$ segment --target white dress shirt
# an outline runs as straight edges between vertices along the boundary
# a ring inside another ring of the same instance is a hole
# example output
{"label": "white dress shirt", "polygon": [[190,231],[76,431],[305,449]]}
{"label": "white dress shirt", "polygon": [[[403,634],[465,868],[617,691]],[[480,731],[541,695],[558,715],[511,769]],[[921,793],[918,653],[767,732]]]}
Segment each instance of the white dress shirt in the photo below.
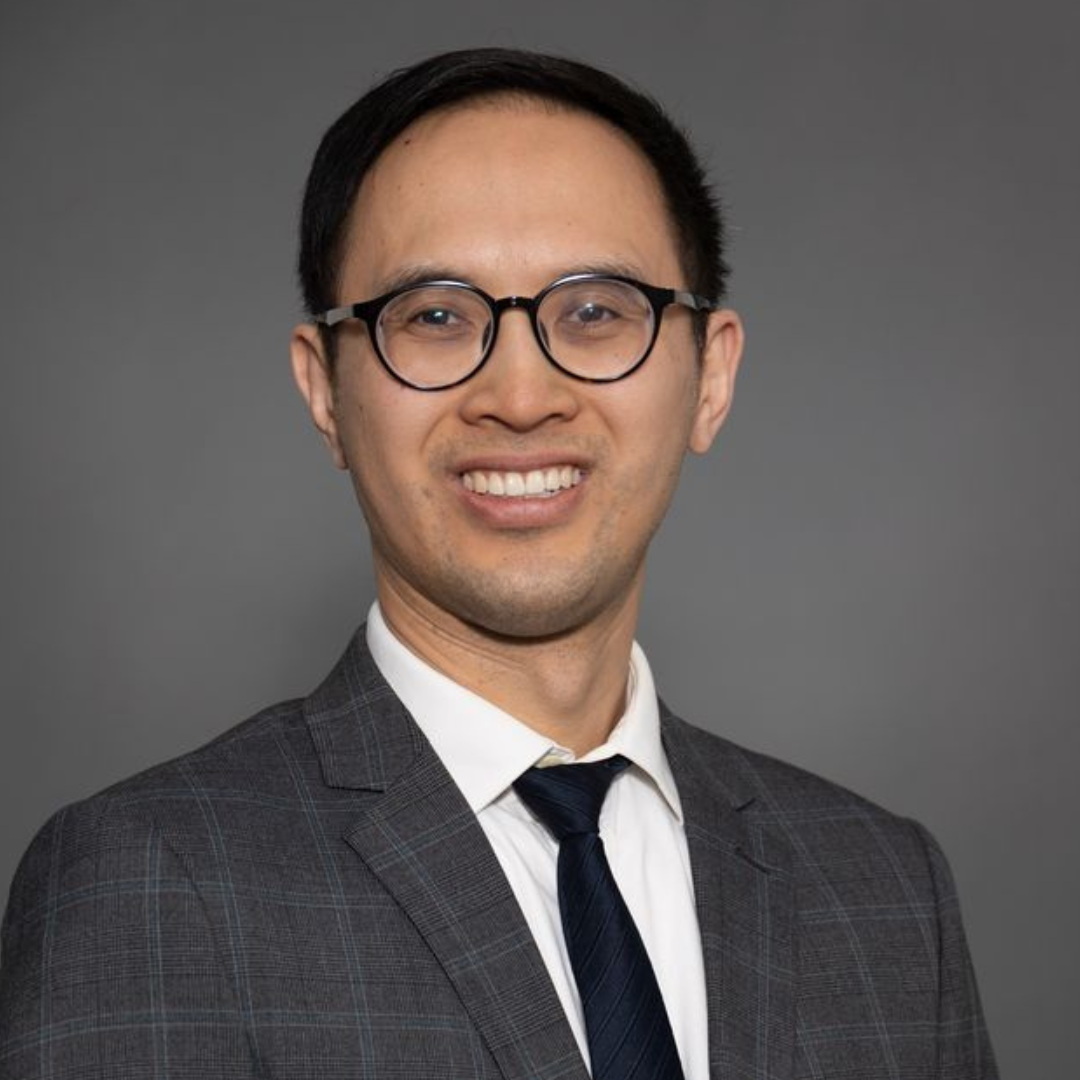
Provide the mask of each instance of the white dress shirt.
{"label": "white dress shirt", "polygon": [[[391,633],[376,601],[367,617],[367,643],[379,670],[425,734],[483,827],[528,923],[586,1063],[589,1058],[583,1013],[563,936],[557,896],[557,842],[521,801],[511,784],[532,765],[574,762],[575,755],[439,672],[415,655]],[[680,801],[660,737],[658,704],[650,669],[641,649],[635,642],[631,654],[626,710],[605,743],[579,759],[588,762],[622,753],[633,765],[615,778],[601,810],[600,831],[612,872],[642,937],[654,969],[672,1027],[686,1080],[708,1080],[706,995],[701,944]]]}

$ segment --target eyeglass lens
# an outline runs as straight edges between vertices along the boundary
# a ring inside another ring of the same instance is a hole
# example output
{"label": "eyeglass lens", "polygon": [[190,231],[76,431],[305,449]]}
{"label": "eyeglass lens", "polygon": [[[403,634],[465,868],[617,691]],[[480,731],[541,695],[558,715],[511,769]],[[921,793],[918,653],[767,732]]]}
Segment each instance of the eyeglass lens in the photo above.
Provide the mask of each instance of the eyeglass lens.
{"label": "eyeglass lens", "polygon": [[[494,331],[494,314],[484,298],[464,285],[421,285],[394,298],[381,312],[376,330],[379,348],[386,362],[406,381],[420,387],[438,387],[460,381],[481,363]],[[650,300],[636,287],[614,280],[594,279],[560,284],[545,294],[538,308],[536,322],[542,346],[559,365],[572,374],[591,379],[613,379],[627,372],[643,357],[653,339],[654,313]]]}

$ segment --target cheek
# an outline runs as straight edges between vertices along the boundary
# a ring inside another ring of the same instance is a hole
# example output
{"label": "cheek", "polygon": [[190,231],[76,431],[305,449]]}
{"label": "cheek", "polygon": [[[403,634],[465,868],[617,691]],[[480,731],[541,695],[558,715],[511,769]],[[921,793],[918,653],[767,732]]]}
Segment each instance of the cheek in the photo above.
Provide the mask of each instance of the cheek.
{"label": "cheek", "polygon": [[[343,398],[345,405],[339,412],[339,426],[350,472],[359,496],[366,506],[377,504],[381,515],[392,516],[402,509],[401,504],[425,495],[430,498],[431,478],[426,453],[432,424],[422,401],[415,400],[415,392],[392,385],[364,386],[364,379]],[[400,400],[406,392],[411,395],[410,400]]]}
{"label": "cheek", "polygon": [[655,467],[677,467],[686,452],[697,405],[699,380],[694,375],[688,376],[683,365],[678,365],[672,358],[664,358],[668,362],[657,366],[650,379],[636,386],[629,385],[635,376],[630,377],[620,398],[612,401],[613,415],[619,415],[624,437],[636,451],[636,455],[652,462]]}

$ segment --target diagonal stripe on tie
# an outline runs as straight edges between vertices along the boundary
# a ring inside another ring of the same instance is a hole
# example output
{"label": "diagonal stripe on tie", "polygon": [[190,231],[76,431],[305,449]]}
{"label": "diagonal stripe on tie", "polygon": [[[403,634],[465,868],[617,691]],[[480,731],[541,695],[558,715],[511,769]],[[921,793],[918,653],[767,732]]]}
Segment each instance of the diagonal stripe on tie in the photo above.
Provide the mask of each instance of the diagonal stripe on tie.
{"label": "diagonal stripe on tie", "polygon": [[657,981],[639,932],[615,882],[599,834],[599,813],[612,779],[630,763],[618,755],[601,762],[530,769],[514,783],[519,796],[559,841],[558,894],[566,946],[582,1003],[594,1080],[684,1080],[675,1041]]}

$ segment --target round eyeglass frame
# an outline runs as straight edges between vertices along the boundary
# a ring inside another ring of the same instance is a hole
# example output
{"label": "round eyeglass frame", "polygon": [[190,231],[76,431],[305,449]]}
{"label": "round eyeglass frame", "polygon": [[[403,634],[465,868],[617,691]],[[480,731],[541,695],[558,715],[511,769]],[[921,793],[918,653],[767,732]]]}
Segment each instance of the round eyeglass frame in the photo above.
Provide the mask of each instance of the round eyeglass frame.
{"label": "round eyeglass frame", "polygon": [[[650,285],[623,275],[592,273],[577,273],[558,278],[532,297],[513,295],[497,299],[471,283],[446,279],[436,279],[409,283],[369,300],[333,308],[312,316],[314,324],[330,329],[345,321],[355,319],[365,323],[372,346],[382,366],[396,381],[413,389],[427,392],[450,389],[472,378],[487,363],[496,343],[502,314],[509,309],[521,309],[527,312],[535,339],[547,360],[563,374],[578,381],[599,384],[620,381],[639,369],[651,354],[659,334],[665,309],[675,304],[696,312],[711,312],[719,308],[715,302],[687,291]],[[639,359],[624,372],[610,377],[584,376],[568,369],[552,354],[542,335],[539,320],[539,308],[548,295],[561,287],[580,282],[613,282],[634,287],[646,298],[652,308],[653,320],[651,338]],[[379,344],[378,322],[385,306],[404,294],[431,287],[460,289],[480,298],[490,311],[492,330],[473,367],[463,375],[450,382],[436,385],[422,385],[411,382],[394,368]]]}

